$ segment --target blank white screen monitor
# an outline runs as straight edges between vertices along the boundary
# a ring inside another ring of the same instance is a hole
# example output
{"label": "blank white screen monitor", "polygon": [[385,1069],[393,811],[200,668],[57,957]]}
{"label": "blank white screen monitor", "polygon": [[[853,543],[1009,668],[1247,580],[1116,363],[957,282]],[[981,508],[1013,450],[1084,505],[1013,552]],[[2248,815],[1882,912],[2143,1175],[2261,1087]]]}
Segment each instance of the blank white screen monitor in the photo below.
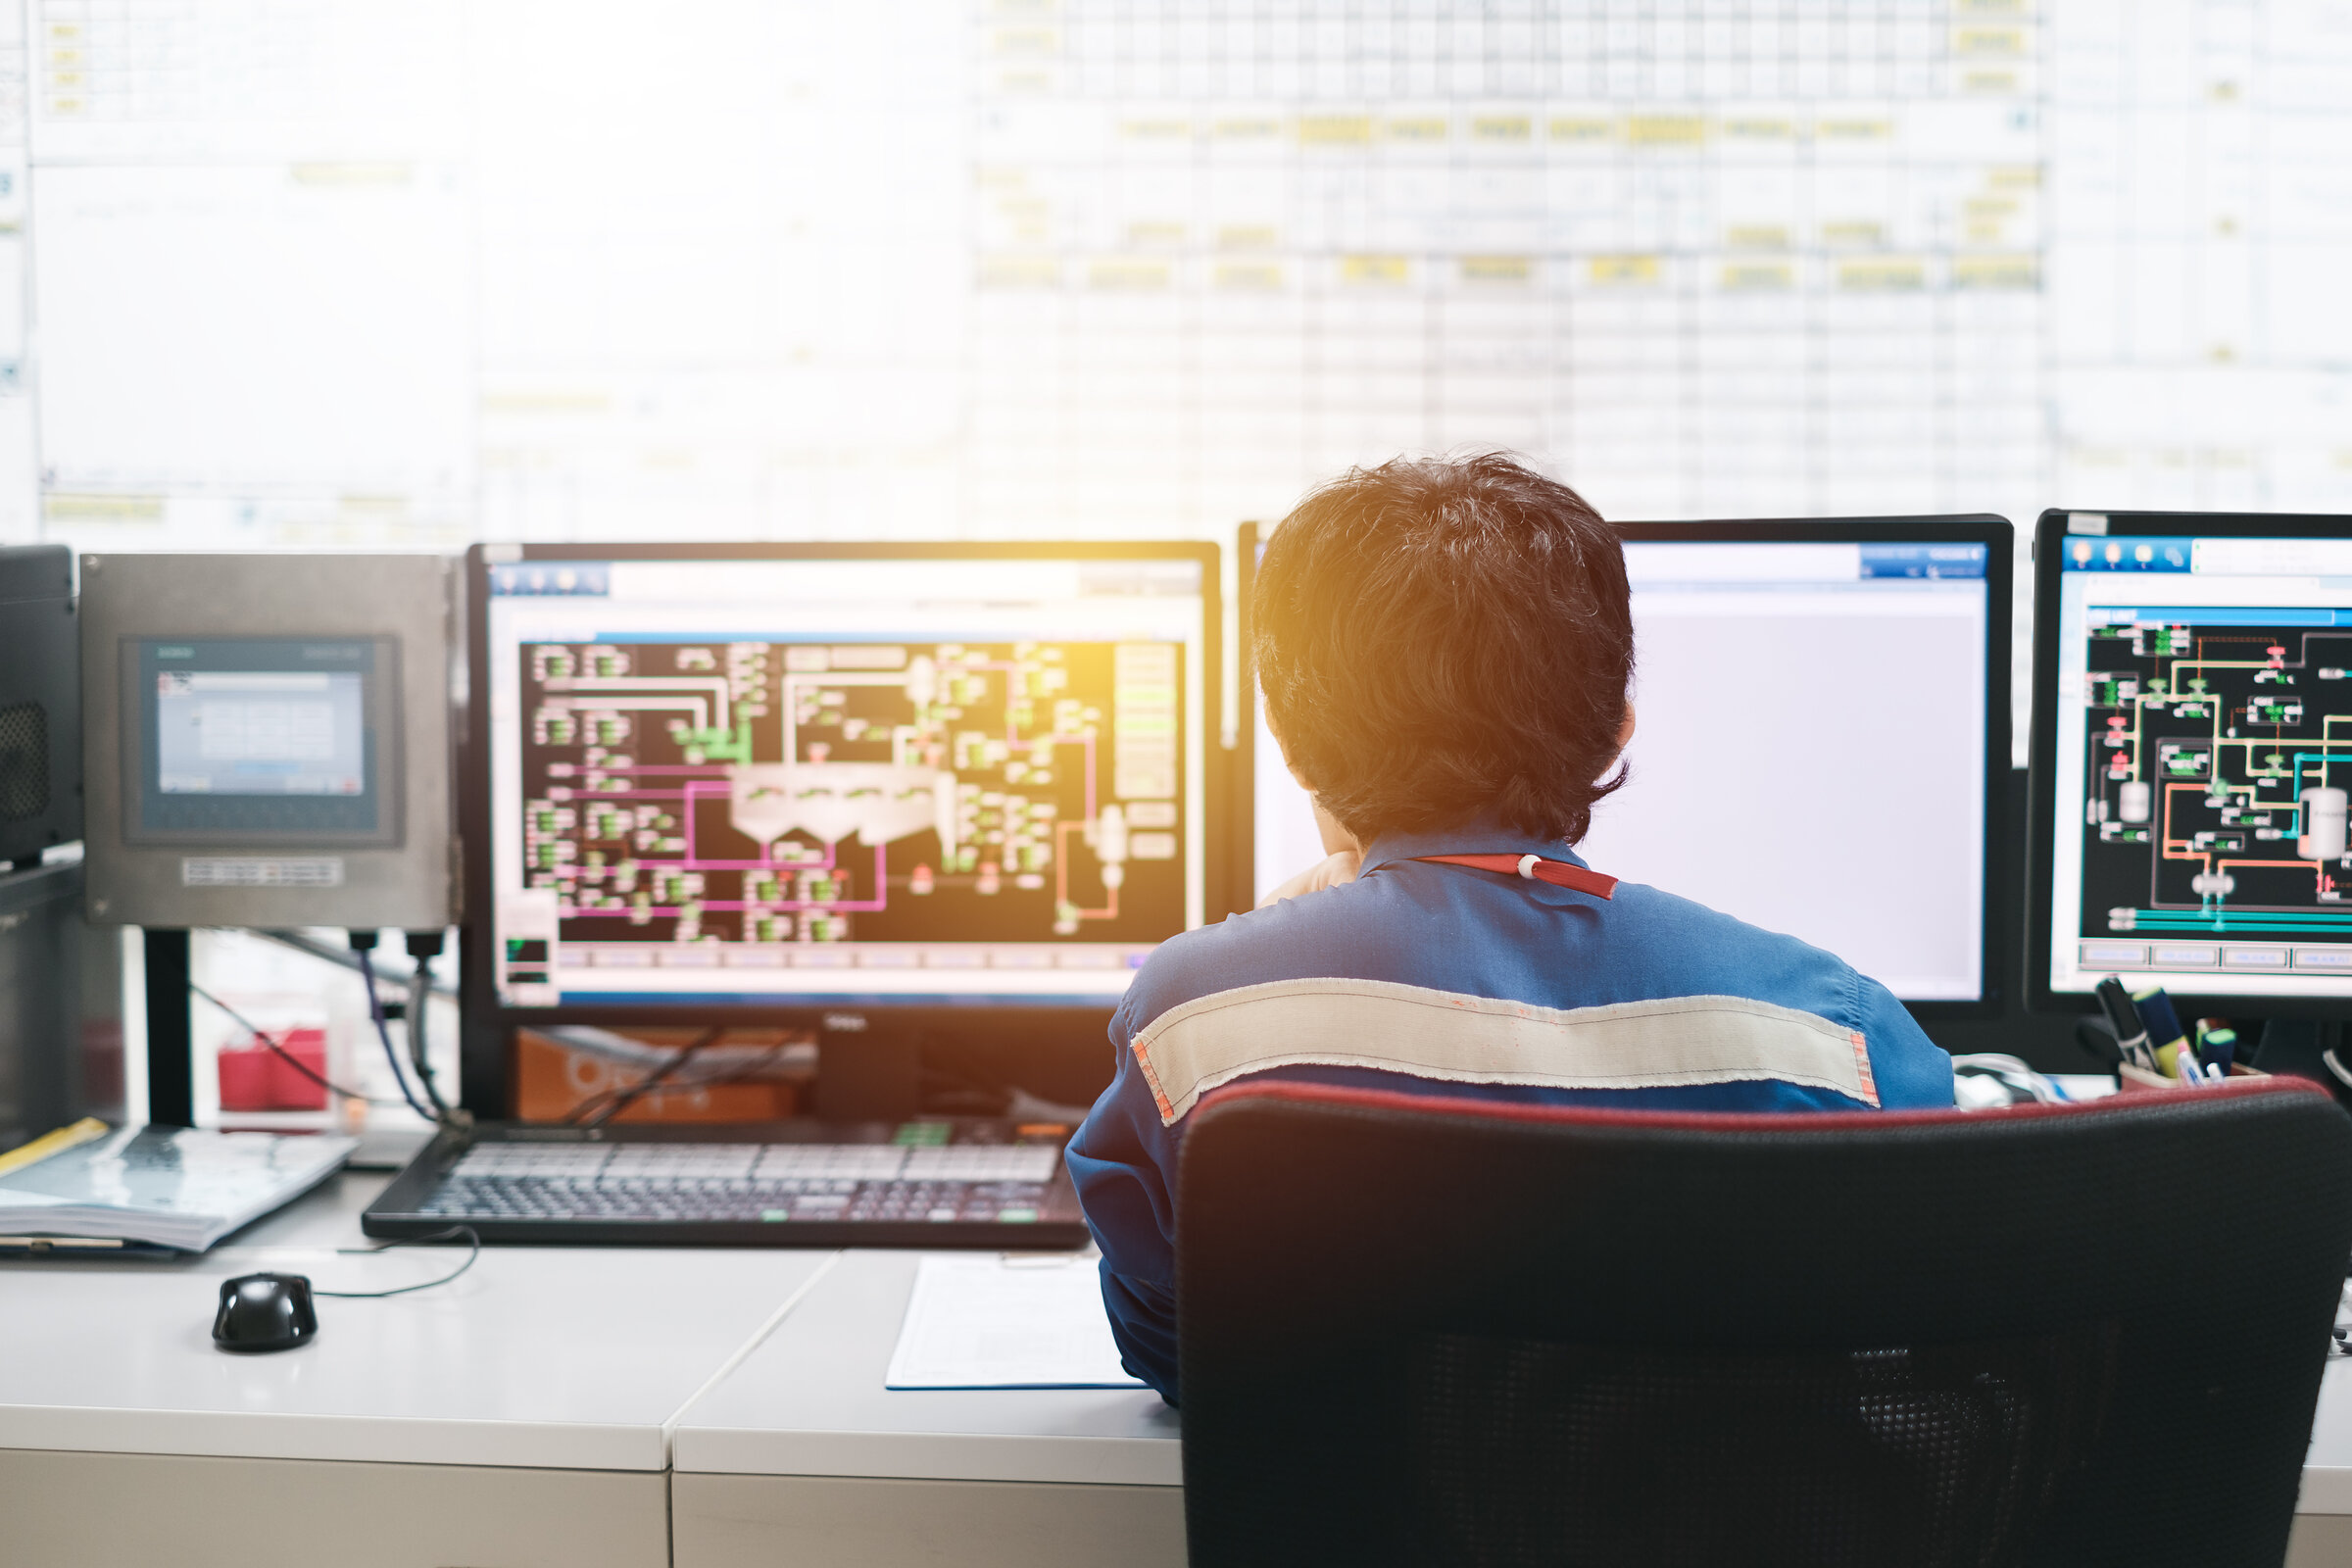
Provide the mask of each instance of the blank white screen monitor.
{"label": "blank white screen monitor", "polygon": [[[1598,871],[1671,892],[1833,952],[1908,1003],[1975,1003],[1987,996],[1985,907],[1988,755],[2007,767],[2005,667],[2007,525],[1972,524],[1941,540],[1905,528],[1897,539],[1755,538],[1661,539],[1629,538],[1626,549],[1636,629],[1638,733],[1627,754],[1631,781],[1600,803],[1578,853]],[[1254,877],[1258,898],[1323,855],[1306,793],[1292,779],[1254,700]]]}

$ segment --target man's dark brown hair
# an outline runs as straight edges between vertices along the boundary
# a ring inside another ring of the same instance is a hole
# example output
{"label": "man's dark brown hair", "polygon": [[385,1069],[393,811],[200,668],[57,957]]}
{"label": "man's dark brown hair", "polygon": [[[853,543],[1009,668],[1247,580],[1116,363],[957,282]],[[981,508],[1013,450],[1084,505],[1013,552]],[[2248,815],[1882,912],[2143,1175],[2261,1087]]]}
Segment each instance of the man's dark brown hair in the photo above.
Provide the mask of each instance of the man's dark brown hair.
{"label": "man's dark brown hair", "polygon": [[1365,844],[1382,832],[1444,829],[1489,819],[1538,837],[1574,843],[1588,832],[1592,805],[1625,782],[1623,768],[1601,780],[1617,753],[1634,660],[1629,589],[1619,536],[1577,493],[1502,455],[1453,461],[1401,459],[1346,474],[1310,494],[1272,534],[1254,582],[1252,648],[1270,725],[1333,817]]}

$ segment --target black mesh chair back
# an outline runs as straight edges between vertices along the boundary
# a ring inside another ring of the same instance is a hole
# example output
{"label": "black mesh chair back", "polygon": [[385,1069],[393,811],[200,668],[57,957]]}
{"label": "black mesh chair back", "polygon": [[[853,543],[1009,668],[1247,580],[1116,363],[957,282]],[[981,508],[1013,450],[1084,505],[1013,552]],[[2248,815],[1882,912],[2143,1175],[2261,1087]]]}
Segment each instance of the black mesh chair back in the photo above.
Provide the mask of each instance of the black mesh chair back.
{"label": "black mesh chair back", "polygon": [[2285,1081],[2011,1111],[1689,1116],[1544,1108],[1291,1085],[1243,1086],[1210,1099],[1189,1124],[1179,1181],[1178,1294],[1188,1540],[1194,1564],[1558,1565],[1562,1568],[2006,1568],[2010,1565],[2278,1565],[2282,1558],[2352,1235],[2352,1121],[2317,1087]]}

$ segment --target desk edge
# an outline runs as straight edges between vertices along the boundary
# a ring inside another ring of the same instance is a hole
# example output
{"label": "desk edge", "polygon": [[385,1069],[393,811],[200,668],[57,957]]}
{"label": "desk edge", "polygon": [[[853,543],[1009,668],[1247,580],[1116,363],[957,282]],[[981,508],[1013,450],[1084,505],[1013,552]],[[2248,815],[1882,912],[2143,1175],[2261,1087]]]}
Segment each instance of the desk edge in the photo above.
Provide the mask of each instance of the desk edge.
{"label": "desk edge", "polygon": [[684,1426],[673,1435],[672,1462],[675,1473],[946,1480],[1182,1487],[1181,1444],[1175,1439],[815,1431],[784,1431]]}
{"label": "desk edge", "polygon": [[491,1467],[661,1473],[668,1467],[661,1423],[613,1424],[499,1421],[389,1416],[16,1405],[0,1407],[0,1448]]}

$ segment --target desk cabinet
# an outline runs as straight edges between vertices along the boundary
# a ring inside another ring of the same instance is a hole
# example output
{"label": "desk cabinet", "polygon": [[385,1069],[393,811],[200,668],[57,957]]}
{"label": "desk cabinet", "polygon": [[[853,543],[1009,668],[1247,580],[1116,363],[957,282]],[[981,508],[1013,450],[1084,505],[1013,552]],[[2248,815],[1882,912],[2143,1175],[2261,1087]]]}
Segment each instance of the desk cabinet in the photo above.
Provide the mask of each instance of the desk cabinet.
{"label": "desk cabinet", "polygon": [[665,1477],[659,1473],[0,1449],[0,1556],[28,1568],[118,1568],[142,1562],[184,1568],[666,1568],[670,1560]]}
{"label": "desk cabinet", "polygon": [[2352,1516],[2299,1513],[2295,1519],[2283,1568],[2352,1568]]}
{"label": "desk cabinet", "polygon": [[1183,1568],[1186,1559],[1181,1489],[1166,1487],[848,1478],[678,1474],[672,1477],[674,1568],[912,1568],[916,1565],[953,1564],[959,1568]]}

